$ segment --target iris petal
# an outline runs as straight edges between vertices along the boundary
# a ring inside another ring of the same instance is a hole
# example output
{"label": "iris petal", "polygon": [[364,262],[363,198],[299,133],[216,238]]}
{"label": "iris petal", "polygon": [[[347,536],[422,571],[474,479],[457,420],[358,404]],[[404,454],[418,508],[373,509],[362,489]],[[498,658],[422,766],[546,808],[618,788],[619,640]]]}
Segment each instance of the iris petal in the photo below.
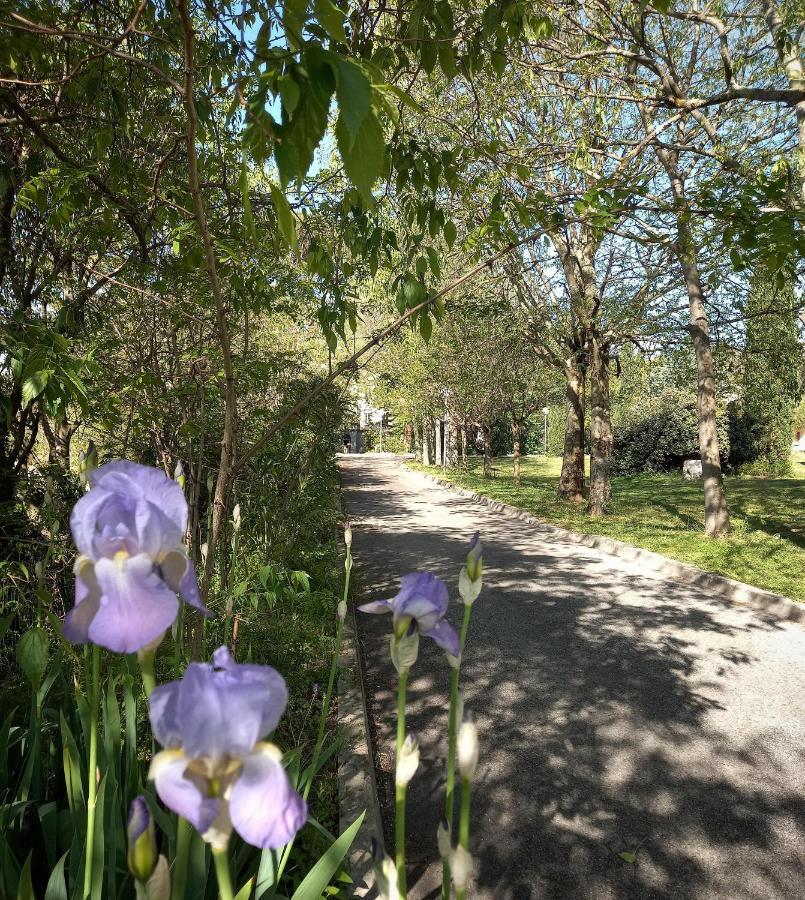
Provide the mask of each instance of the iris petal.
{"label": "iris petal", "polygon": [[191,756],[207,756],[213,759],[219,759],[226,755],[241,756],[251,751],[257,741],[275,729],[287,704],[288,697],[287,688],[281,675],[269,666],[234,664],[226,648],[221,648],[214,654],[215,668],[202,664],[194,664],[188,667],[182,683],[178,714],[184,750]]}
{"label": "iris petal", "polygon": [[184,550],[180,550],[172,550],[161,559],[160,563],[166,583],[176,592],[180,594],[183,600],[207,616],[213,615],[202,601],[200,595],[193,566]]}
{"label": "iris petal", "polygon": [[146,553],[153,558],[159,557],[160,552],[181,547],[183,536],[183,531],[153,503],[144,499],[138,499],[136,503],[135,521],[137,546],[139,551]]}
{"label": "iris petal", "polygon": [[180,695],[181,681],[172,681],[154,688],[149,698],[149,713],[153,734],[157,741],[166,748],[176,748],[182,745],[182,739],[178,713]]}
{"label": "iris petal", "polygon": [[176,527],[180,534],[184,534],[187,522],[187,505],[183,491],[179,484],[166,476],[160,469],[127,461],[115,461],[107,464],[93,471],[89,477],[93,489],[101,488],[116,493],[143,499],[152,504],[166,516]]}
{"label": "iris petal", "polygon": [[188,820],[200,833],[206,832],[215,819],[218,811],[218,799],[206,796],[197,782],[185,774],[190,760],[179,750],[165,750],[154,756],[148,778],[153,780],[158,794],[163,803],[174,812]]}
{"label": "iris petal", "polygon": [[360,605],[358,609],[363,612],[371,613],[375,614],[393,612],[393,600],[379,600]]}
{"label": "iris petal", "polygon": [[245,757],[240,774],[232,787],[229,800],[231,821],[238,834],[248,843],[261,848],[278,849],[290,841],[307,820],[307,808],[304,800],[293,788],[281,762],[281,756],[277,748],[272,745],[258,745],[254,752]]}
{"label": "iris petal", "polygon": [[65,638],[73,644],[81,644],[89,642],[89,628],[100,607],[101,592],[94,573],[94,569],[91,561],[85,557],[80,557],[75,566],[76,575],[75,590],[76,601],[73,609],[69,611],[63,623],[62,632]]}
{"label": "iris petal", "polygon": [[448,607],[449,597],[446,585],[432,574],[428,572],[406,574],[401,581],[401,590],[393,600],[395,616],[409,615],[418,619],[422,627],[426,630],[434,624],[436,620],[444,615]]}
{"label": "iris petal", "polygon": [[454,657],[460,656],[460,645],[458,636],[456,632],[450,624],[444,620],[440,620],[434,627],[427,631],[422,632],[424,636],[433,639],[437,645]]}
{"label": "iris petal", "polygon": [[170,627],[178,612],[178,601],[173,593],[154,571],[152,560],[144,553],[126,560],[121,566],[117,561],[104,558],[95,562],[95,572],[101,592],[100,607],[89,626],[88,635],[93,642],[114,652],[131,653],[154,641]]}

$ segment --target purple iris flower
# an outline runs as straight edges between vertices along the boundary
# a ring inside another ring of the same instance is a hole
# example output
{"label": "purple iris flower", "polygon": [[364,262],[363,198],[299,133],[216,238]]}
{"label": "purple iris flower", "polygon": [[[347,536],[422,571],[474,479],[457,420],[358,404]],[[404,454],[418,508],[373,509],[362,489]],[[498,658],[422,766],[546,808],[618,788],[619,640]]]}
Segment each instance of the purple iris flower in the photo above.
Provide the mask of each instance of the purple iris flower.
{"label": "purple iris flower", "polygon": [[108,463],[91,472],[89,478],[92,489],[74,505],[70,522],[74,539],[80,554],[75,564],[76,584],[76,603],[65,619],[63,633],[71,643],[92,642],[116,652],[131,653],[157,643],[176,618],[179,607],[176,593],[206,616],[210,614],[200,597],[194,571],[183,545],[188,511],[182,488],[158,469],[126,461]]}
{"label": "purple iris flower", "polygon": [[375,601],[359,606],[360,611],[371,613],[393,613],[393,626],[395,635],[399,638],[412,626],[423,636],[431,638],[451,656],[458,657],[460,652],[458,635],[452,627],[444,618],[448,605],[448,591],[444,583],[428,571],[403,575],[400,592],[390,600]]}
{"label": "purple iris flower", "polygon": [[190,663],[182,679],[155,688],[150,697],[150,718],[154,736],[166,749],[155,755],[149,774],[164,805],[188,820],[211,845],[225,848],[232,828],[250,845],[275,849],[289,842],[307,819],[307,804],[294,790],[282,764],[282,752],[274,745],[260,740],[274,731],[286,706],[288,694],[284,678],[270,666],[235,664],[226,647],[221,647],[213,654],[213,664]]}

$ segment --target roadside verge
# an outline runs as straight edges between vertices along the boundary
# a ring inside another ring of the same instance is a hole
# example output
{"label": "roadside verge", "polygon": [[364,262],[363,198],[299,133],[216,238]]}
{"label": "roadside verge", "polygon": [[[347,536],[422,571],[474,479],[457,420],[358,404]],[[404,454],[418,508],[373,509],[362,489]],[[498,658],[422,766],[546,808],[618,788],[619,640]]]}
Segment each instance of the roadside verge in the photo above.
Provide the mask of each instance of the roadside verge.
{"label": "roadside verge", "polygon": [[748,585],[730,578],[705,571],[654,552],[633,546],[611,538],[574,532],[541,520],[522,509],[460,487],[445,479],[405,467],[408,471],[463,497],[470,499],[529,525],[560,540],[599,550],[616,557],[638,562],[649,571],[662,577],[700,588],[715,596],[752,607],[777,619],[805,622],[805,603],[799,603],[786,597]]}

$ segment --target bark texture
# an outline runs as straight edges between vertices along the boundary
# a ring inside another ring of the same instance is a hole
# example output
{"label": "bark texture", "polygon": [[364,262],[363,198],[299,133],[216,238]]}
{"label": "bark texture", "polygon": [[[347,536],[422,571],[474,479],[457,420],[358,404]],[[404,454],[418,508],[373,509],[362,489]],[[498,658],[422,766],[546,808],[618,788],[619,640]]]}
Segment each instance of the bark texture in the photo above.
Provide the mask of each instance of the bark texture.
{"label": "bark texture", "polygon": [[702,281],[698,269],[698,262],[683,179],[678,170],[674,156],[665,150],[660,156],[670,179],[677,216],[677,240],[675,248],[682,270],[689,302],[690,318],[689,330],[692,340],[697,371],[697,399],[698,431],[703,483],[705,515],[705,533],[711,537],[724,537],[730,532],[730,519],[723,483],[717,422],[717,409],[714,367]]}
{"label": "bark texture", "polygon": [[610,407],[609,356],[608,348],[600,335],[595,332],[590,342],[589,366],[591,411],[590,430],[590,480],[588,512],[591,516],[598,517],[604,515],[610,507],[612,498],[611,479],[611,465],[613,438]]}
{"label": "bark texture", "polygon": [[512,420],[513,456],[514,480],[517,486],[521,486],[521,425],[519,421]]}
{"label": "bark texture", "polygon": [[565,371],[566,393],[566,408],[565,435],[562,467],[558,490],[558,494],[561,498],[579,503],[584,502],[584,486],[585,482],[584,465],[585,395],[585,377],[583,367],[575,360],[569,360]]}

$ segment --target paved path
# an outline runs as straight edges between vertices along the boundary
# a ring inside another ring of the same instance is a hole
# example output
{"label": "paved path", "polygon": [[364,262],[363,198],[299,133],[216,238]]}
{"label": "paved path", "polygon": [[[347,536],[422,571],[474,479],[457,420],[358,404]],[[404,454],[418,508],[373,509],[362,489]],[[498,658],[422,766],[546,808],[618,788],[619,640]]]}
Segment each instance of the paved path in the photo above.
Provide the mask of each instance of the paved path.
{"label": "paved path", "polygon": [[[793,900],[805,897],[805,628],[705,595],[699,590],[641,573],[636,564],[561,541],[435,485],[387,458],[355,457],[341,463],[347,508],[354,521],[354,551],[359,587],[366,597],[390,597],[401,574],[424,567],[444,578],[457,599],[457,577],[471,533],[479,528],[485,547],[485,588],[475,606],[463,671],[466,702],[478,721],[482,748],[480,781],[473,799],[473,844],[481,865],[473,897],[524,900],[543,898],[635,898]],[[439,877],[434,835],[441,812],[447,709],[448,665],[428,640],[413,673],[411,726],[421,737],[423,764],[410,789],[409,820],[412,897],[431,897]],[[390,772],[396,676],[387,655],[388,619],[358,614],[366,665],[370,712],[380,723],[376,740],[381,771]],[[624,851],[637,853],[634,866],[618,857]],[[380,771],[380,791],[389,790],[389,778]],[[450,617],[457,623],[460,612],[457,602]]]}

